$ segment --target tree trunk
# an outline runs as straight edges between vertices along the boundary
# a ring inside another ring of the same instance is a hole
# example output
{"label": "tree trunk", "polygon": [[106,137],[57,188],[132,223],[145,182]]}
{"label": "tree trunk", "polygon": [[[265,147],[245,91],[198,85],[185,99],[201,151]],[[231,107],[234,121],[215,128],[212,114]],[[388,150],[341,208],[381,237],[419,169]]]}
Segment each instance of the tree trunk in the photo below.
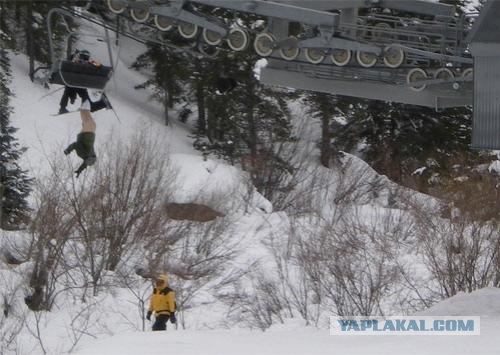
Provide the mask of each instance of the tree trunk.
{"label": "tree trunk", "polygon": [[0,229],[4,228],[3,227],[3,203],[4,187],[2,183],[0,181]]}
{"label": "tree trunk", "polygon": [[35,59],[34,56],[34,49],[33,26],[33,15],[32,17],[33,11],[33,2],[29,1],[27,4],[27,9],[25,23],[26,28],[27,48],[26,48],[29,59],[29,76],[32,82],[33,80]]}
{"label": "tree trunk", "polygon": [[205,94],[203,85],[201,81],[200,80],[197,84],[196,91],[196,96],[198,112],[197,129],[199,134],[205,134],[206,132],[206,123],[205,100]]}
{"label": "tree trunk", "polygon": [[246,117],[248,124],[248,129],[246,142],[250,152],[250,162],[251,168],[249,169],[253,184],[260,193],[264,193],[263,189],[261,165],[260,163],[258,147],[258,139],[257,124],[254,111],[255,107],[255,88],[252,80],[248,80],[246,83],[246,99],[245,97],[246,105]]}
{"label": "tree trunk", "polygon": [[331,168],[331,162],[332,152],[331,143],[330,136],[331,138],[330,129],[330,118],[328,113],[324,112],[321,117],[322,125],[322,134],[320,148],[320,161],[323,166],[327,168]]}
{"label": "tree trunk", "polygon": [[169,124],[169,103],[168,105],[169,99],[169,93],[166,89],[165,91],[164,106],[164,121],[166,126],[170,125]]}
{"label": "tree trunk", "polygon": [[254,85],[251,79],[246,83],[247,95],[246,102],[246,106],[248,125],[249,130],[248,133],[248,147],[253,161],[257,156],[258,152],[257,145],[257,128],[254,115]]}
{"label": "tree trunk", "polygon": [[22,23],[22,19],[21,21],[22,15],[22,11],[21,2],[17,1],[15,7],[15,19],[16,23]]}
{"label": "tree trunk", "polygon": [[215,129],[216,129],[217,122],[217,118],[215,112],[217,103],[215,99],[212,97],[208,97],[207,106],[207,123],[206,128],[207,126],[206,133],[207,137],[210,142],[213,142]]}
{"label": "tree trunk", "polygon": [[168,107],[171,109],[175,108],[174,107],[174,87],[173,82],[172,80],[168,80],[168,78],[165,78],[165,82],[168,89]]}
{"label": "tree trunk", "polygon": [[170,89],[168,82],[167,76],[165,73],[163,79],[164,99],[164,104],[163,102],[164,110],[164,115],[165,125],[168,126],[169,124],[169,110],[171,98],[170,99],[171,93],[169,89]]}

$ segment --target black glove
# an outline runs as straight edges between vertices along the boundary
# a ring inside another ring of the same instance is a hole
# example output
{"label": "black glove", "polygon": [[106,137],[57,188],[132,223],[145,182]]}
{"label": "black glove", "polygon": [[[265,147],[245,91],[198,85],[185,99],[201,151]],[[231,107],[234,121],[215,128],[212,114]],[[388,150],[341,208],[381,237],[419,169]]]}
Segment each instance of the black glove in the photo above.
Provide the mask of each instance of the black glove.
{"label": "black glove", "polygon": [[170,322],[173,324],[175,324],[177,321],[174,313],[173,312],[170,316]]}
{"label": "black glove", "polygon": [[152,312],[150,311],[148,311],[146,317],[146,318],[149,322],[151,319]]}
{"label": "black glove", "polygon": [[67,155],[68,155],[72,152],[73,148],[73,144],[69,145],[64,151],[64,154]]}

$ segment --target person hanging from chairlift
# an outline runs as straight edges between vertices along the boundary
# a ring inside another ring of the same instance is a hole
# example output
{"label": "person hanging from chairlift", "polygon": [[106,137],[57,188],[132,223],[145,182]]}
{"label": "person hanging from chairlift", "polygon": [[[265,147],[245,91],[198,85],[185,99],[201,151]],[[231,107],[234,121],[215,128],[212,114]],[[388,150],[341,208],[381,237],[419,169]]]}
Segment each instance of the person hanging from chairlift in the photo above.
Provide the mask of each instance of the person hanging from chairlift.
{"label": "person hanging from chairlift", "polygon": [[77,140],[68,146],[64,151],[64,155],[69,155],[72,151],[76,151],[76,154],[84,161],[75,172],[77,178],[87,167],[95,164],[97,158],[94,149],[96,124],[91,115],[91,105],[90,100],[86,99],[82,104],[80,110],[80,114],[82,122],[82,131],[77,136]]}
{"label": "person hanging from chairlift", "polygon": [[[113,109],[106,95],[103,93],[100,100],[93,102],[90,98],[87,89],[75,87],[65,86],[64,92],[62,97],[60,101],[60,105],[59,114],[63,114],[69,112],[67,109],[68,101],[70,101],[72,105],[75,101],[77,95],[81,97],[82,103],[88,100],[90,104],[90,112],[94,112],[104,108]],[[99,61],[91,59],[90,54],[88,50],[78,50],[78,49],[69,56],[68,60],[78,64],[89,65],[93,65],[100,68],[102,64]]]}

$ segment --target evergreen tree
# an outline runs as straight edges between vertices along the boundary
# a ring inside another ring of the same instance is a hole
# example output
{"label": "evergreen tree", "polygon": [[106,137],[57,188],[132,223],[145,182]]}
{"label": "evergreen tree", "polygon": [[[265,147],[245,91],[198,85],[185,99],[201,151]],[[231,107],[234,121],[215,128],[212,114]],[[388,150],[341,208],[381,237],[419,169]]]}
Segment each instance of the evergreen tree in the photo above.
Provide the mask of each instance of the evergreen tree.
{"label": "evergreen tree", "polygon": [[433,179],[419,182],[416,187],[426,191],[429,186],[437,182],[436,178],[446,175],[450,167],[447,163],[450,155],[468,151],[471,137],[471,109],[466,107],[462,108],[448,109],[438,112],[430,108],[378,101],[361,101],[347,110],[345,125],[336,124],[334,131],[338,133],[335,141],[338,149],[358,152],[380,173],[386,175],[398,183],[413,184],[415,179],[414,173],[416,169],[424,167],[429,170],[422,178],[430,178],[428,174],[432,171]]}
{"label": "evergreen tree", "polygon": [[288,95],[282,92],[278,92],[261,84],[255,76],[254,71],[257,55],[246,53],[231,53],[232,75],[237,78],[239,82],[238,86],[231,92],[221,96],[215,95],[211,90],[207,102],[207,123],[208,129],[207,134],[215,148],[234,159],[239,159],[245,169],[250,172],[254,184],[258,190],[271,200],[280,187],[280,183],[284,175],[292,168],[278,155],[279,147],[282,143],[290,140],[291,129],[290,120],[290,114],[287,104]]}
{"label": "evergreen tree", "polygon": [[1,208],[0,213],[1,228],[12,228],[24,221],[28,210],[28,205],[26,199],[30,192],[31,179],[28,178],[27,173],[20,168],[18,161],[25,149],[19,147],[19,144],[13,135],[17,130],[10,125],[10,113],[13,111],[9,105],[9,99],[11,95],[8,85],[11,77],[9,59],[3,45],[0,49],[0,193],[0,204]]}
{"label": "evergreen tree", "polygon": [[164,123],[169,126],[170,117],[169,116],[169,110],[173,108],[175,103],[179,101],[180,96],[184,90],[182,82],[187,79],[188,72],[188,68],[187,64],[189,60],[188,54],[182,53],[177,53],[168,48],[155,44],[149,44],[146,52],[139,56],[133,66],[136,70],[143,69],[150,69],[153,73],[152,77],[142,84],[135,88],[138,89],[152,87],[155,93],[154,98],[163,103],[164,111]]}
{"label": "evergreen tree", "polygon": [[332,118],[340,114],[345,115],[345,110],[349,102],[348,98],[341,97],[319,92],[310,92],[305,94],[305,103],[308,104],[308,114],[321,121],[321,137],[319,145],[320,151],[320,163],[325,167],[330,168],[337,151],[333,149],[332,140],[333,136],[332,125]]}
{"label": "evergreen tree", "polygon": [[[46,19],[49,11],[53,8],[63,6],[76,4],[71,0],[45,1],[28,0],[18,1],[0,0],[1,14],[4,34],[8,38],[7,47],[26,54],[29,59],[29,74],[33,81],[33,72],[35,68],[36,62],[46,64],[50,62],[50,56],[48,42],[48,35]],[[67,34],[67,30],[59,16],[54,16],[52,27],[54,37],[53,42],[57,53],[66,58],[66,53],[63,51]],[[72,31],[76,29],[76,25],[71,18],[65,17],[66,23],[70,26]],[[43,42],[46,45],[38,45]]]}

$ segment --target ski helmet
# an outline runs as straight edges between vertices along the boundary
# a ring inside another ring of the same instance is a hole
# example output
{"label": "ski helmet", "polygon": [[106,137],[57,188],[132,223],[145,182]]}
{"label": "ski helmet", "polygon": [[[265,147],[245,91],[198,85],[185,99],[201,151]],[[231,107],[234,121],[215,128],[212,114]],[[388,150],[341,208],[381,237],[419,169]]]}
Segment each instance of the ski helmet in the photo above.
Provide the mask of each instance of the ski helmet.
{"label": "ski helmet", "polygon": [[90,52],[87,50],[80,50],[79,52],[78,50],[78,55],[79,59],[85,61],[89,61],[90,59]]}

